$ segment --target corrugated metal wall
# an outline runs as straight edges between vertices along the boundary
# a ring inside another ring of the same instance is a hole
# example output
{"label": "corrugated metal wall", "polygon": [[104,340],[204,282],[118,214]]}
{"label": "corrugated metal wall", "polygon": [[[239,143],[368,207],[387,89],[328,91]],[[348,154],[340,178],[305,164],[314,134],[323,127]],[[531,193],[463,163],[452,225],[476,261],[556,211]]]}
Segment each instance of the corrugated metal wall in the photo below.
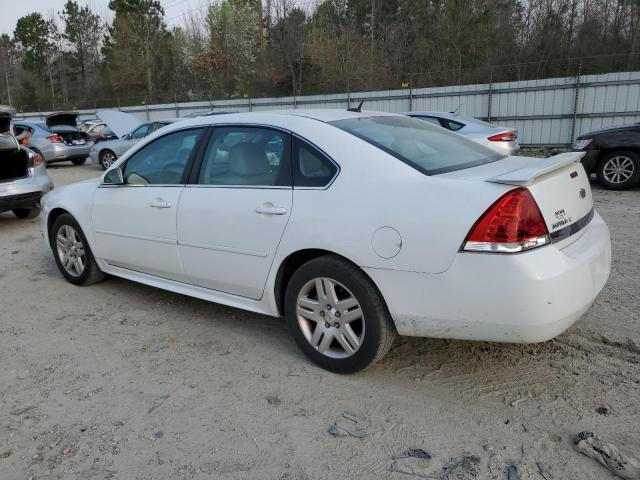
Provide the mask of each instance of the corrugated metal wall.
{"label": "corrugated metal wall", "polygon": [[[623,72],[607,74],[500,83],[323,95],[253,99],[245,99],[124,107],[120,110],[133,114],[142,121],[174,117],[180,117],[212,110],[253,111],[299,108],[347,108],[350,101],[352,106],[365,99],[364,109],[373,111],[398,112],[427,110],[434,111],[451,111],[456,109],[463,114],[489,120],[493,123],[518,128],[520,144],[526,146],[568,146],[576,135],[605,127],[640,122],[640,72]],[[36,120],[44,118],[48,112],[18,113],[17,118]],[[95,118],[95,110],[81,110],[81,119]]]}

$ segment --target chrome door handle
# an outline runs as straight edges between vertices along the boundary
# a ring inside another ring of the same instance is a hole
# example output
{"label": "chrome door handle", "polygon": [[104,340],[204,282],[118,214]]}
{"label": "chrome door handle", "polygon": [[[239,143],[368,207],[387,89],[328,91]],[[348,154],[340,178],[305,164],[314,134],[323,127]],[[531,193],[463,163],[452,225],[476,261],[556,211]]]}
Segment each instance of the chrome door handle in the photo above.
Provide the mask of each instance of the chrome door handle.
{"label": "chrome door handle", "polygon": [[271,202],[267,202],[260,206],[255,209],[255,212],[259,214],[276,215],[283,215],[287,213],[287,208],[279,206],[274,206]]}
{"label": "chrome door handle", "polygon": [[173,205],[169,202],[158,199],[157,201],[151,203],[150,206],[156,208],[171,208],[172,206]]}

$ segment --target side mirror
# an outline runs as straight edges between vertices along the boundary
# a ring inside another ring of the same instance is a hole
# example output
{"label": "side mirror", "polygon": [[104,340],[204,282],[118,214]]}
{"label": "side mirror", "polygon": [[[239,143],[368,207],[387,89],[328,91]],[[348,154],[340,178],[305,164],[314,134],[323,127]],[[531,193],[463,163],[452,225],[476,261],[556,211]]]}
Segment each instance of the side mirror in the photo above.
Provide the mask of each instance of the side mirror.
{"label": "side mirror", "polygon": [[107,171],[103,178],[102,183],[105,185],[120,185],[125,184],[122,170],[119,166],[111,169]]}

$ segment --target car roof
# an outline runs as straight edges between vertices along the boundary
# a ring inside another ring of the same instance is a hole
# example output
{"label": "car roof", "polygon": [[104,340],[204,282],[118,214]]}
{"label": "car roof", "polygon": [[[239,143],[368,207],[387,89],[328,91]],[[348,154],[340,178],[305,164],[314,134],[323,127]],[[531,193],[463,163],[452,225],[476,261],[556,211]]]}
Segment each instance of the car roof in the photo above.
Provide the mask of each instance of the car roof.
{"label": "car roof", "polygon": [[274,110],[266,111],[233,113],[200,117],[175,119],[180,121],[181,125],[212,125],[220,123],[236,122],[245,124],[258,123],[272,124],[275,126],[285,123],[289,124],[293,117],[302,117],[327,123],[329,122],[353,118],[360,118],[376,116],[399,116],[396,114],[370,111],[354,112],[341,109],[294,109],[290,110]]}

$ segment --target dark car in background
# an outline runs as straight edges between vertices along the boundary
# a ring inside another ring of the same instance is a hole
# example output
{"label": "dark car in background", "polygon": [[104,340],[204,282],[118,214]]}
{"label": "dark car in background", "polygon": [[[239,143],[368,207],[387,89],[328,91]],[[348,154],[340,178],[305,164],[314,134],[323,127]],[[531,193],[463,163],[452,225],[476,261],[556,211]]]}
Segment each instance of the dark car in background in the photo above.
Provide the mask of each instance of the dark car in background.
{"label": "dark car in background", "polygon": [[606,188],[614,190],[624,190],[632,188],[640,183],[640,122],[632,125],[619,126],[582,134],[576,140],[573,146],[573,150],[587,152],[581,162],[588,174],[595,173],[600,184]]}

